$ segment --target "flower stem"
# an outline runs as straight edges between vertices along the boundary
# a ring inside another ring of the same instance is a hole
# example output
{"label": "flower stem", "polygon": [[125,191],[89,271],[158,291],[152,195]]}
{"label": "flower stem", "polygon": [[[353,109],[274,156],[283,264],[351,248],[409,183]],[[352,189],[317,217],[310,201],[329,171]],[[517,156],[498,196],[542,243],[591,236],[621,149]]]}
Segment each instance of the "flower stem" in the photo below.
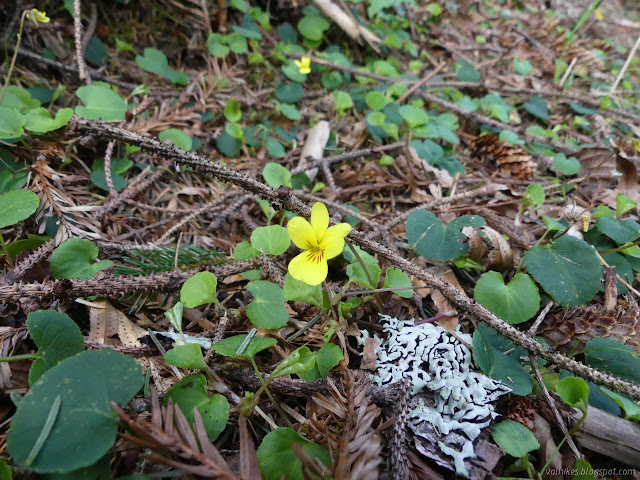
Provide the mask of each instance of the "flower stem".
{"label": "flower stem", "polygon": [[5,96],[9,83],[16,61],[21,41],[24,23],[28,10],[25,10],[21,17],[18,34],[17,35],[17,40],[10,66],[7,72],[4,85],[1,93],[0,94],[0,103],[1,105]]}
{"label": "flower stem", "polygon": [[[349,240],[345,239],[346,244],[347,244],[354,255],[362,267],[370,285],[375,289],[376,285],[375,286],[373,280],[364,262],[356,250],[353,245]],[[380,313],[383,313],[383,309],[382,304],[377,293],[375,291],[373,294]]]}

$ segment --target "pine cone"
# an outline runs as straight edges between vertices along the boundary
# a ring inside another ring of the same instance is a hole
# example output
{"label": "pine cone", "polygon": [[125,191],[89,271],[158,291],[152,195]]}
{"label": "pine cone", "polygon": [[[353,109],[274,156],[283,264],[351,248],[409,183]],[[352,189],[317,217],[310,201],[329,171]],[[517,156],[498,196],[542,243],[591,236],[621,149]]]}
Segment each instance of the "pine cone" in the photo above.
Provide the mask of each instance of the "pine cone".
{"label": "pine cone", "polygon": [[478,158],[485,164],[497,164],[502,176],[520,179],[527,179],[532,177],[536,170],[537,164],[527,152],[522,147],[499,140],[497,134],[487,134],[476,138],[471,155]]}
{"label": "pine cone", "polygon": [[547,316],[542,324],[540,334],[549,344],[553,348],[563,353],[582,350],[588,341],[596,337],[611,338],[632,347],[640,354],[640,308],[636,305],[618,305],[608,312],[602,305],[581,306],[559,312],[554,315]]}

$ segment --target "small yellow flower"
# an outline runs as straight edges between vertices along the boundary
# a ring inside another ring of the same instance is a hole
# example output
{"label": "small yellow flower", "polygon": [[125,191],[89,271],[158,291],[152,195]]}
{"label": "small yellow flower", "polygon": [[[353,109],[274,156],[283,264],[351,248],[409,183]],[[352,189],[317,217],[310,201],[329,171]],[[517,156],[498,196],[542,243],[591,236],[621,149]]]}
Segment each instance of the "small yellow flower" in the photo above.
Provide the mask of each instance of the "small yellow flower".
{"label": "small yellow flower", "polygon": [[604,20],[604,16],[601,8],[596,8],[594,12],[596,18],[601,21]]}
{"label": "small yellow flower", "polygon": [[26,18],[32,21],[37,25],[40,23],[47,23],[51,20],[50,19],[46,14],[46,12],[44,12],[40,11],[35,8],[31,9],[26,15]]}
{"label": "small yellow flower", "polygon": [[312,206],[311,223],[301,217],[294,217],[288,222],[287,229],[293,243],[304,251],[293,259],[288,265],[289,272],[294,278],[310,285],[317,285],[323,282],[326,278],[328,271],[327,261],[342,253],[345,243],[344,239],[353,228],[347,223],[343,223],[329,227],[329,215],[325,205],[318,202]]}
{"label": "small yellow flower", "polygon": [[303,74],[307,74],[311,72],[310,66],[311,62],[311,61],[310,57],[303,57],[299,60],[294,60],[294,64],[299,68],[299,73]]}

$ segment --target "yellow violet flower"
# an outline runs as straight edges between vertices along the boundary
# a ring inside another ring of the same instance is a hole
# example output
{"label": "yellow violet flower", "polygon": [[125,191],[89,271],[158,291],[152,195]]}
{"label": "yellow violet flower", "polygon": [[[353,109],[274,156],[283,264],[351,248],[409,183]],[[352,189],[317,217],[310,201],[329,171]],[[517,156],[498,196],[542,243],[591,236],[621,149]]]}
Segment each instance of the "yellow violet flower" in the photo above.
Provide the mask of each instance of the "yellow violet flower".
{"label": "yellow violet flower", "polygon": [[299,68],[299,73],[303,74],[307,74],[311,72],[310,66],[311,62],[311,61],[310,57],[303,57],[299,60],[294,60],[294,64]]}
{"label": "yellow violet flower", "polygon": [[37,23],[47,23],[51,20],[50,19],[46,14],[46,12],[44,12],[40,11],[35,8],[34,8],[28,12],[26,16],[26,18],[32,21],[37,25],[39,24]]}
{"label": "yellow violet flower", "polygon": [[287,229],[292,242],[304,251],[293,259],[288,266],[289,272],[294,278],[310,285],[317,285],[323,282],[326,278],[328,271],[327,261],[342,253],[345,243],[344,239],[353,228],[347,223],[343,223],[329,227],[329,215],[325,205],[318,202],[312,206],[311,223],[301,217],[294,217],[287,223]]}

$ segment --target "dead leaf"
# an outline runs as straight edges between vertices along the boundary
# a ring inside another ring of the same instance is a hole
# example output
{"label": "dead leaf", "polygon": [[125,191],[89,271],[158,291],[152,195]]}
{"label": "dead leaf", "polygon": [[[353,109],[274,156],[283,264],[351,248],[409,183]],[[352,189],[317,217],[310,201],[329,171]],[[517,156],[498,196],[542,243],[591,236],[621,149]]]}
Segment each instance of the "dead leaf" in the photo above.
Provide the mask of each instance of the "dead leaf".
{"label": "dead leaf", "polygon": [[118,344],[118,341],[112,338],[114,335],[118,335],[121,344],[128,347],[142,346],[137,339],[147,334],[147,331],[130,321],[126,315],[114,307],[107,301],[93,302],[94,306],[90,306],[90,331],[88,337],[88,341],[99,344]]}
{"label": "dead leaf", "polygon": [[378,357],[376,351],[380,343],[379,339],[375,338],[367,338],[364,345],[362,361],[359,369],[375,371],[377,366]]}

